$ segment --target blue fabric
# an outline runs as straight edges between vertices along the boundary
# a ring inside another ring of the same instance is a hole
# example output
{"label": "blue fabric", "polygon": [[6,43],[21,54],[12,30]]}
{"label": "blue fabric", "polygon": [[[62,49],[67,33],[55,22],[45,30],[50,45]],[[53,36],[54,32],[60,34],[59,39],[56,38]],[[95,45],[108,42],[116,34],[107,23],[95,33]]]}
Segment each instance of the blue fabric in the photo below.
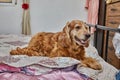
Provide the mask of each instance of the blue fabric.
{"label": "blue fabric", "polygon": [[116,80],[120,80],[120,70],[116,75]]}

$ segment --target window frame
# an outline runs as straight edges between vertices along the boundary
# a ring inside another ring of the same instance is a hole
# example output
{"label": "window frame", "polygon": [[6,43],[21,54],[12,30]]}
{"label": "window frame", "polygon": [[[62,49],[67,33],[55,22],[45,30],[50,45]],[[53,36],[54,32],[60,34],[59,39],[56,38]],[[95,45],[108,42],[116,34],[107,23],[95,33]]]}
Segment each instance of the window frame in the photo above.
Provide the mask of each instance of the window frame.
{"label": "window frame", "polygon": [[0,0],[0,7],[1,5],[5,6],[3,5],[9,5],[7,6],[11,5],[15,5],[17,0],[5,0],[7,1],[3,0]]}

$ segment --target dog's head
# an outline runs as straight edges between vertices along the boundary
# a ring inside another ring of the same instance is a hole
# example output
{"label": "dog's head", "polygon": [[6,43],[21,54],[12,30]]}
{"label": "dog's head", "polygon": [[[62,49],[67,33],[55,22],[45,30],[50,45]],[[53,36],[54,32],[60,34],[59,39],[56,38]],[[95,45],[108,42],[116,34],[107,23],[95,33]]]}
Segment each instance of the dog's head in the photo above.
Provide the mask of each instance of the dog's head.
{"label": "dog's head", "polygon": [[79,20],[74,20],[72,21],[67,23],[63,30],[65,33],[66,31],[66,33],[69,39],[70,37],[71,41],[72,41],[77,44],[81,46],[82,46],[88,47],[89,45],[89,39],[91,35],[89,29],[89,27],[83,22]]}

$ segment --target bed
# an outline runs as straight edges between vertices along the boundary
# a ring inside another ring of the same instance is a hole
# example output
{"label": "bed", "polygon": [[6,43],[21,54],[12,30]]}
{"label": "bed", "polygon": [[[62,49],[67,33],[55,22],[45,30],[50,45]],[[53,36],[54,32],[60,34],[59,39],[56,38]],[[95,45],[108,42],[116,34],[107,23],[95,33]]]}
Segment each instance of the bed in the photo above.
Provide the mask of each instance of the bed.
{"label": "bed", "polygon": [[[17,55],[11,56],[9,53],[11,49],[14,49],[19,46],[19,47],[23,47],[27,46],[27,45],[30,40],[32,36],[19,35],[9,34],[0,34],[0,72],[0,80],[115,80],[115,75],[120,71],[114,67],[106,62],[105,61],[105,60],[100,57],[96,48],[91,45],[87,48],[85,49],[88,55],[89,56],[90,56],[97,59],[101,64],[102,66],[102,70],[95,70],[81,66],[80,61],[77,60],[69,57],[57,57],[53,58],[43,57],[38,56],[40,57],[35,56],[31,57],[24,55]],[[93,25],[87,24],[90,26],[92,26],[101,29],[111,31],[120,32],[120,30],[116,29],[109,28],[104,26],[97,25]]]}

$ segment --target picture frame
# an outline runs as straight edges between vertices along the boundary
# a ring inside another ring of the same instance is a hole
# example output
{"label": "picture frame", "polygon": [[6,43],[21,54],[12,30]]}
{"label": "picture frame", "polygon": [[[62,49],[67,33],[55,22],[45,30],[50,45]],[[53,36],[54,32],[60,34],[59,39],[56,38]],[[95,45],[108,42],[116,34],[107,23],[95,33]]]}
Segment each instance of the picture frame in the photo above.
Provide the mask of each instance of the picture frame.
{"label": "picture frame", "polygon": [[13,5],[17,4],[17,0],[0,0],[0,5],[9,5],[7,6],[12,5]]}

